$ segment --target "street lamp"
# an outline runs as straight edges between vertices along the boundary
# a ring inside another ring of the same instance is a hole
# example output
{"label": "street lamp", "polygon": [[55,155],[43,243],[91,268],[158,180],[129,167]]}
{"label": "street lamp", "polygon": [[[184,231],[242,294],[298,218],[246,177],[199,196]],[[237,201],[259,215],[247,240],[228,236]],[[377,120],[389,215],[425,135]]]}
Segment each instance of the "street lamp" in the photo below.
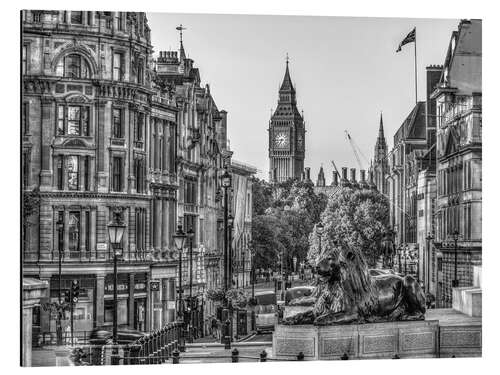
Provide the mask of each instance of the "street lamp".
{"label": "street lamp", "polygon": [[429,231],[426,237],[427,248],[425,260],[426,268],[425,285],[426,283],[425,290],[428,294],[429,293],[430,285],[430,279],[431,259],[431,247],[430,243],[434,238],[431,234]]}
{"label": "street lamp", "polygon": [[116,211],[113,214],[113,220],[108,225],[108,233],[109,239],[113,252],[113,273],[114,277],[113,284],[113,303],[114,307],[113,316],[113,346],[113,356],[114,360],[111,362],[115,365],[119,363],[117,358],[118,352],[117,344],[118,308],[117,285],[117,262],[122,253],[121,244],[122,239],[126,226],[123,222],[120,212]]}
{"label": "street lamp", "polygon": [[322,247],[322,235],[324,231],[324,225],[320,221],[316,226],[316,232],[319,238],[319,252],[321,255]]}
{"label": "street lamp", "polygon": [[457,243],[459,238],[459,232],[456,228],[455,231],[453,233],[453,237],[455,248],[454,267],[454,279],[452,283],[452,287],[458,287],[459,285],[459,283],[457,275],[457,261],[458,247]]}
{"label": "street lamp", "polygon": [[189,250],[189,321],[188,319],[189,325],[189,342],[192,342],[192,334],[191,330],[193,325],[193,315],[192,317],[193,301],[192,291],[193,283],[193,244],[194,232],[191,227],[187,230],[186,235],[188,240]]}
{"label": "street lamp", "polygon": [[60,215],[56,225],[58,233],[58,284],[59,282],[58,289],[58,296],[59,308],[57,312],[57,326],[56,328],[58,345],[62,345],[62,328],[61,324],[62,314],[62,281],[62,262],[64,242],[63,239],[63,234],[64,226],[63,219]]}
{"label": "street lamp", "polygon": [[228,220],[228,249],[229,261],[228,259],[229,265],[229,279],[231,283],[230,287],[232,287],[234,281],[233,278],[233,264],[232,243],[232,235],[234,222],[234,218],[231,213],[229,213]]}
{"label": "street lamp", "polygon": [[224,330],[221,336],[221,343],[224,343],[226,348],[230,346],[231,334],[229,330],[230,328],[230,324],[228,310],[228,303],[227,296],[229,271],[228,242],[228,189],[230,189],[232,185],[232,177],[228,170],[226,169],[221,177],[221,183],[224,190],[224,223],[224,250],[223,254],[224,258],[224,288],[223,311]]}
{"label": "street lamp", "polygon": [[186,238],[186,234],[183,232],[181,223],[179,224],[176,232],[173,236],[175,246],[179,253],[179,270],[178,274],[179,278],[178,295],[178,310],[177,312],[179,320],[182,320],[182,297],[183,293],[182,288],[182,253],[184,245]]}

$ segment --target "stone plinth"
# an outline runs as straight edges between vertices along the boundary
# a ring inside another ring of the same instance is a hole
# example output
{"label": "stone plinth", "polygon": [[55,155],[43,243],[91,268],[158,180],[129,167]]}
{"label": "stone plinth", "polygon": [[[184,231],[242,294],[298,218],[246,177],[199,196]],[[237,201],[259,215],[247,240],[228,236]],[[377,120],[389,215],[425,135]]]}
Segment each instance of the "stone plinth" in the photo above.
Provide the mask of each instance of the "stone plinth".
{"label": "stone plinth", "polygon": [[435,357],[437,352],[438,321],[415,321],[413,322],[395,322],[330,326],[319,326],[307,325],[295,326],[277,325],[273,337],[273,356],[282,359],[289,359],[296,358],[299,352],[303,352],[305,359],[328,360],[338,359],[346,353],[350,359],[391,358],[397,353],[400,358],[411,357]]}
{"label": "stone plinth", "polygon": [[482,292],[481,288],[475,287],[460,287],[458,288],[453,288],[452,301],[452,305],[453,309],[472,317],[482,317]]}
{"label": "stone plinth", "polygon": [[481,356],[482,344],[482,322],[480,317],[471,317],[452,309],[433,309],[426,312],[426,320],[420,321],[409,321],[329,326],[300,325],[292,326],[277,324],[273,336],[273,357],[279,359],[296,359],[299,352],[303,353],[306,360],[328,360],[339,359],[346,353],[350,359],[390,359],[397,355],[402,358],[449,357],[472,357]]}

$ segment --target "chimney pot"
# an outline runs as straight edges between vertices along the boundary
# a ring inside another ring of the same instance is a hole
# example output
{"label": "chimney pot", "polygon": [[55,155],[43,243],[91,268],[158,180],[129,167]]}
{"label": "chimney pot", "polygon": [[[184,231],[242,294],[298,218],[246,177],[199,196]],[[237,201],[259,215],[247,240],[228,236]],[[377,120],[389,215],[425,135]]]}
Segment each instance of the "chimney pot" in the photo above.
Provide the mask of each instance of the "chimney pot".
{"label": "chimney pot", "polygon": [[351,182],[356,182],[356,170],[355,168],[351,168]]}

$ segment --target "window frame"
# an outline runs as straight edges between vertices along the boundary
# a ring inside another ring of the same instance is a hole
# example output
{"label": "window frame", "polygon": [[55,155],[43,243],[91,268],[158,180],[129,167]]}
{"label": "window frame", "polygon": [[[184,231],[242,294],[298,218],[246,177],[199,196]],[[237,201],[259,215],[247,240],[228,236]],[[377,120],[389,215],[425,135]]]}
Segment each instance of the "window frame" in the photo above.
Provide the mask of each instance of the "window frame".
{"label": "window frame", "polygon": [[[124,121],[124,109],[121,107],[113,107],[112,110],[112,137],[116,139],[123,139],[124,137],[124,125],[123,127]],[[117,118],[115,115],[115,111],[119,111],[119,117],[118,115],[119,121],[119,136],[117,136],[116,125],[115,119]]]}
{"label": "window frame", "polygon": [[[84,15],[83,11],[70,11],[70,23],[76,25],[83,25],[83,15]],[[74,22],[74,18],[75,20],[79,14],[79,22]]]}
{"label": "window frame", "polygon": [[[112,80],[115,81],[123,81],[124,79],[124,67],[125,57],[123,52],[119,51],[113,50],[112,59]],[[119,56],[119,62],[118,66],[117,66],[115,58],[117,58],[115,57]],[[118,77],[114,77],[116,72],[118,72]]]}
{"label": "window frame", "polygon": [[[66,175],[67,186],[67,190],[72,191],[80,191],[80,178],[81,168],[80,157],[77,155],[65,155],[63,167],[64,167],[64,172]],[[73,160],[76,160],[76,171],[72,171],[70,172],[68,167],[69,165],[69,161],[73,159]],[[70,176],[76,175],[76,188],[72,188],[73,184],[72,183],[70,187]]]}
{"label": "window frame", "polygon": [[[61,103],[57,103],[56,108],[56,114],[55,118],[56,126],[55,133],[56,131],[56,136],[85,137],[89,137],[91,132],[90,130],[92,125],[91,122],[92,115],[91,112],[91,105],[85,104]],[[69,107],[79,107],[79,112],[78,127],[79,131],[78,134],[69,133],[69,128],[68,124],[70,121],[68,117],[69,115]]]}
{"label": "window frame", "polygon": [[116,192],[122,192],[124,188],[123,177],[124,172],[123,169],[123,163],[124,157],[119,155],[113,155],[112,158],[112,176],[111,191]]}

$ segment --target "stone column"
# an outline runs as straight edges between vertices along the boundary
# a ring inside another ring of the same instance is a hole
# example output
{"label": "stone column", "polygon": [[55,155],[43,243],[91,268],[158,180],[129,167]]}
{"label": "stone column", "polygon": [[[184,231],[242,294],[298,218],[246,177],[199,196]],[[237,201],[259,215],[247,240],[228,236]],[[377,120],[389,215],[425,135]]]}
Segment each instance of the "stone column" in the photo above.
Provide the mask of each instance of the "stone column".
{"label": "stone column", "polygon": [[175,321],[175,312],[176,290],[176,283],[175,278],[169,278],[168,280],[167,295],[166,297],[167,301],[167,311],[166,313],[167,317],[167,323],[169,323]]}
{"label": "stone column", "polygon": [[169,222],[168,217],[169,213],[168,206],[168,202],[164,197],[161,201],[162,207],[162,220],[161,231],[162,235],[161,246],[163,251],[167,250],[169,248],[168,233],[168,226]]}
{"label": "stone column", "polygon": [[40,157],[41,161],[40,176],[40,191],[48,191],[52,189],[52,177],[51,154],[51,146],[54,135],[54,121],[55,103],[52,98],[41,98],[41,120],[40,124],[41,128],[40,132],[41,136],[41,144]]}
{"label": "stone column", "polygon": [[93,206],[92,208],[91,206],[90,217],[90,232],[89,230],[90,236],[90,255],[91,259],[93,259],[97,258],[96,249],[96,215],[97,207]]}
{"label": "stone column", "polygon": [[96,325],[98,326],[102,326],[104,322],[104,300],[105,278],[105,274],[100,274],[96,276],[96,294],[95,299],[96,313],[95,311]]}
{"label": "stone column", "polygon": [[22,304],[24,305],[22,311],[23,312],[22,319],[22,352],[22,367],[31,367],[32,361],[32,321],[33,307],[30,305],[26,305]]}
{"label": "stone column", "polygon": [[129,317],[128,322],[129,328],[133,329],[134,325],[134,318],[135,314],[134,305],[135,277],[135,273],[130,273],[129,276],[129,304],[128,308],[129,310],[128,319]]}
{"label": "stone column", "polygon": [[67,258],[70,256],[69,251],[69,210],[65,208],[64,215],[64,232],[63,236],[64,250],[64,257]]}
{"label": "stone column", "polygon": [[161,201],[159,197],[156,197],[154,201],[155,211],[154,224],[155,228],[154,249],[156,250],[160,250],[161,248],[161,244],[162,222],[162,206]]}
{"label": "stone column", "polygon": [[80,210],[80,258],[85,258],[87,257],[86,240],[86,217],[87,209],[82,209],[84,210]]}

